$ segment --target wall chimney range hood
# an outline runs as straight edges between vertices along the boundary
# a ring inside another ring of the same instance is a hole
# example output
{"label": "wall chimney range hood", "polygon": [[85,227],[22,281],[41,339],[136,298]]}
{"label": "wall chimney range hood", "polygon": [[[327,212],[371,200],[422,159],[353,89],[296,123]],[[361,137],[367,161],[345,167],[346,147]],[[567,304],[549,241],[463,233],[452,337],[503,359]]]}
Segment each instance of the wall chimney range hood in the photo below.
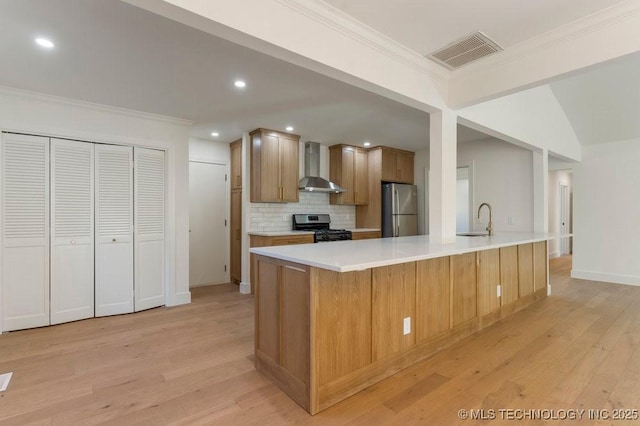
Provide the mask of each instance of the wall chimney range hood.
{"label": "wall chimney range hood", "polygon": [[320,177],[320,144],[316,142],[306,142],[305,146],[304,167],[305,177],[299,181],[299,189],[302,191],[313,192],[336,193],[346,192],[346,190],[338,185],[325,179]]}

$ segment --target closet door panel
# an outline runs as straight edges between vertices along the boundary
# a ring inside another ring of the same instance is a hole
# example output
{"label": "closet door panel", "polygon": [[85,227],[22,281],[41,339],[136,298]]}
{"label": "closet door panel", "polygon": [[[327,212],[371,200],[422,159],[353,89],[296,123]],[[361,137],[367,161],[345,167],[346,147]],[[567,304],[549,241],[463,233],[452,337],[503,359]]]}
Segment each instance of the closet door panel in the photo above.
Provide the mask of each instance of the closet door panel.
{"label": "closet door panel", "polygon": [[33,136],[4,133],[0,142],[1,175],[0,180],[0,221],[2,241],[1,287],[2,301],[2,331],[9,331],[49,325],[49,138]]}
{"label": "closet door panel", "polygon": [[94,313],[94,144],[89,143],[56,139],[51,139],[51,267],[51,324],[55,324],[93,317]]}
{"label": "closet door panel", "polygon": [[140,148],[134,148],[134,199],[135,243],[134,257],[135,265],[135,274],[134,287],[135,291],[134,310],[138,311],[164,305],[165,301],[164,291],[165,281],[165,243],[164,239],[165,219],[165,173],[164,152],[155,150]]}
{"label": "closet door panel", "polygon": [[124,146],[96,145],[95,149],[96,161],[96,201],[95,205],[96,213],[96,272],[95,316],[103,316],[133,312],[134,302],[133,263],[133,148]]}

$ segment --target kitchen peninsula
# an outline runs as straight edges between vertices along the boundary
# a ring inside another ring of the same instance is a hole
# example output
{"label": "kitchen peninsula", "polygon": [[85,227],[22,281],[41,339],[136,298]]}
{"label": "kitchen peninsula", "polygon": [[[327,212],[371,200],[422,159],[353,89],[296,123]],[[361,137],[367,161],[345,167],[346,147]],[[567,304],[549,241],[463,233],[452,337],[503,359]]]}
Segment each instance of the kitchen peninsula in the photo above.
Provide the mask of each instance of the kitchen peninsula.
{"label": "kitchen peninsula", "polygon": [[251,252],[256,255],[256,297],[255,358],[256,368],[278,384],[280,388],[310,413],[314,414],[425,358],[431,354],[547,296],[548,264],[547,241],[559,235],[524,233],[499,233],[491,237],[459,237],[451,244],[432,244],[427,236],[419,236],[273,247],[252,248]]}

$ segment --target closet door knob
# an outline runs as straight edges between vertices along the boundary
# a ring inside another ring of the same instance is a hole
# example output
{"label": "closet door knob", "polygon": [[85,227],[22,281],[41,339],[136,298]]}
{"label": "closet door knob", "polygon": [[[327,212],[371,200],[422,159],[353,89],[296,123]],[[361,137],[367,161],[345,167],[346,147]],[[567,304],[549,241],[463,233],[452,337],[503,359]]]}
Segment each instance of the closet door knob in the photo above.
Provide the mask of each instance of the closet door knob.
{"label": "closet door knob", "polygon": [[114,238],[113,237],[112,242],[116,242],[116,239]]}

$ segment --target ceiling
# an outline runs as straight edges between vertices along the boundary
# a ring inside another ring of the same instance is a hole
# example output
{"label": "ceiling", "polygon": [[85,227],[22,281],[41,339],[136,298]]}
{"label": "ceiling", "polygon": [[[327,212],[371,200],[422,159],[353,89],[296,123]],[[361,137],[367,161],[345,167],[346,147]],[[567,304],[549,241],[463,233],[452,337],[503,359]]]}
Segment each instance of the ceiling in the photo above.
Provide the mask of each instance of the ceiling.
{"label": "ceiling", "polygon": [[[359,144],[367,141],[414,150],[425,149],[428,137],[428,114],[396,102],[210,35],[119,1],[109,0],[0,0],[0,58],[0,85],[195,121],[191,136],[210,139],[213,130],[220,134],[217,140],[229,142],[239,138],[243,132],[259,127],[283,130],[289,125],[305,140],[314,140],[325,144],[344,143]],[[32,40],[39,35],[50,37],[56,44],[55,50],[43,51]],[[238,77],[244,79],[248,86],[241,91],[232,85]]]}
{"label": "ceiling", "polygon": [[634,54],[605,64],[575,76],[550,84],[552,90],[570,122],[579,141],[584,145],[636,139],[640,139],[640,54]]}
{"label": "ceiling", "polygon": [[[327,145],[338,143],[360,144],[364,141],[418,151],[428,146],[428,115],[424,112],[213,36],[116,0],[0,0],[0,85],[146,112],[192,120],[191,136],[224,142],[234,141],[244,132],[260,127],[282,130],[289,125],[305,140],[317,141]],[[457,0],[424,1],[326,0],[400,42],[422,53],[426,53],[477,29],[484,30],[506,48],[531,37],[619,2],[615,0],[486,0],[482,3]],[[640,137],[640,78],[640,56],[615,61],[550,85],[581,142],[585,144]],[[488,136],[459,125],[459,141],[464,142],[483,139]],[[56,44],[55,49],[45,52],[32,42],[39,35],[50,37]],[[238,90],[232,85],[239,77],[247,82],[246,89]],[[216,139],[210,135],[214,130],[220,134]]]}
{"label": "ceiling", "polygon": [[323,0],[383,34],[421,54],[428,54],[477,30],[485,33],[506,49],[521,42],[621,2],[625,0],[485,0],[481,1],[459,0],[431,0],[427,1],[411,0]]}

